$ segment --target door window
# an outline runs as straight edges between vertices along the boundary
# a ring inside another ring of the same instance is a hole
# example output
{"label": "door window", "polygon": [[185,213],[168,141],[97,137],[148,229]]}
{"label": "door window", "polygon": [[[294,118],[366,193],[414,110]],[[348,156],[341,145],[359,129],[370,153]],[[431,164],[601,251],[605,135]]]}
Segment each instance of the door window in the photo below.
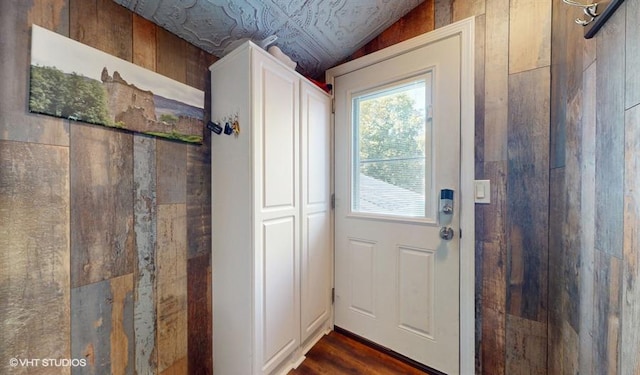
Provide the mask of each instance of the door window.
{"label": "door window", "polygon": [[432,72],[424,74],[352,95],[353,137],[351,179],[352,190],[351,205],[351,213],[416,218],[432,218],[432,150]]}

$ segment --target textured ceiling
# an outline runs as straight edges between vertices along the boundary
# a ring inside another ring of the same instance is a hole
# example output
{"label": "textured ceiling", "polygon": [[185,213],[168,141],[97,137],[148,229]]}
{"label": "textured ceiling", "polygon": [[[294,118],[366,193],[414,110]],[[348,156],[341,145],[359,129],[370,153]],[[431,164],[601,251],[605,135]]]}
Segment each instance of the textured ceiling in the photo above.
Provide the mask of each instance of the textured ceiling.
{"label": "textured ceiling", "polygon": [[274,44],[298,63],[298,72],[313,77],[322,77],[325,70],[339,63],[423,1],[418,0],[145,0],[113,0],[120,4],[219,58],[230,44],[246,38],[258,41],[273,35],[279,37]]}

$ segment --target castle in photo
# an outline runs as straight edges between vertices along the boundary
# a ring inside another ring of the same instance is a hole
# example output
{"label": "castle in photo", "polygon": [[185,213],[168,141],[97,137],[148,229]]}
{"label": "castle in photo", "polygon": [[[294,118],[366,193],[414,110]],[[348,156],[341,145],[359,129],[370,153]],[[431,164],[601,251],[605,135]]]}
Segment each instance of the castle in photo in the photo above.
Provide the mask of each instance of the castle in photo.
{"label": "castle in photo", "polygon": [[[187,136],[202,137],[203,131],[202,119],[183,115],[181,111],[176,109],[181,106],[188,107],[189,106],[170,99],[160,97],[148,90],[143,90],[125,81],[117,71],[110,75],[106,67],[104,67],[101,74],[101,80],[107,96],[109,115],[116,124],[125,124],[125,128],[139,132],[154,134],[181,134]],[[159,101],[164,102],[166,108],[161,108]]]}

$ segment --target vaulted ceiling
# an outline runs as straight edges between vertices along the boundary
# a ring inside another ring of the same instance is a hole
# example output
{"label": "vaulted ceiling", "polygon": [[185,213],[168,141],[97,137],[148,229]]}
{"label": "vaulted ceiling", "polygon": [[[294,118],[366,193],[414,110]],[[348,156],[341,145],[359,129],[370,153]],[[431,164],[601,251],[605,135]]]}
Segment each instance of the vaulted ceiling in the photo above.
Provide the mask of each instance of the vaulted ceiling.
{"label": "vaulted ceiling", "polygon": [[300,73],[313,77],[321,77],[325,70],[341,62],[419,4],[425,0],[113,0],[118,3],[219,58],[231,47],[244,39],[259,41],[275,35],[278,39],[273,43],[299,65],[297,69]]}

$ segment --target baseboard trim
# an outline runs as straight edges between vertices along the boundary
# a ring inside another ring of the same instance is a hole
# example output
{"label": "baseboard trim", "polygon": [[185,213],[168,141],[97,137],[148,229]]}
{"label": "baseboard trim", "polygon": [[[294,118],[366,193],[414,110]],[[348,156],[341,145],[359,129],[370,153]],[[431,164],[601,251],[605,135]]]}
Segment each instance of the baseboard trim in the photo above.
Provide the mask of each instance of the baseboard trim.
{"label": "baseboard trim", "polygon": [[448,375],[435,369],[434,369],[383,346],[369,340],[363,337],[337,326],[334,326],[334,331],[357,341],[376,350],[407,364],[430,375]]}

